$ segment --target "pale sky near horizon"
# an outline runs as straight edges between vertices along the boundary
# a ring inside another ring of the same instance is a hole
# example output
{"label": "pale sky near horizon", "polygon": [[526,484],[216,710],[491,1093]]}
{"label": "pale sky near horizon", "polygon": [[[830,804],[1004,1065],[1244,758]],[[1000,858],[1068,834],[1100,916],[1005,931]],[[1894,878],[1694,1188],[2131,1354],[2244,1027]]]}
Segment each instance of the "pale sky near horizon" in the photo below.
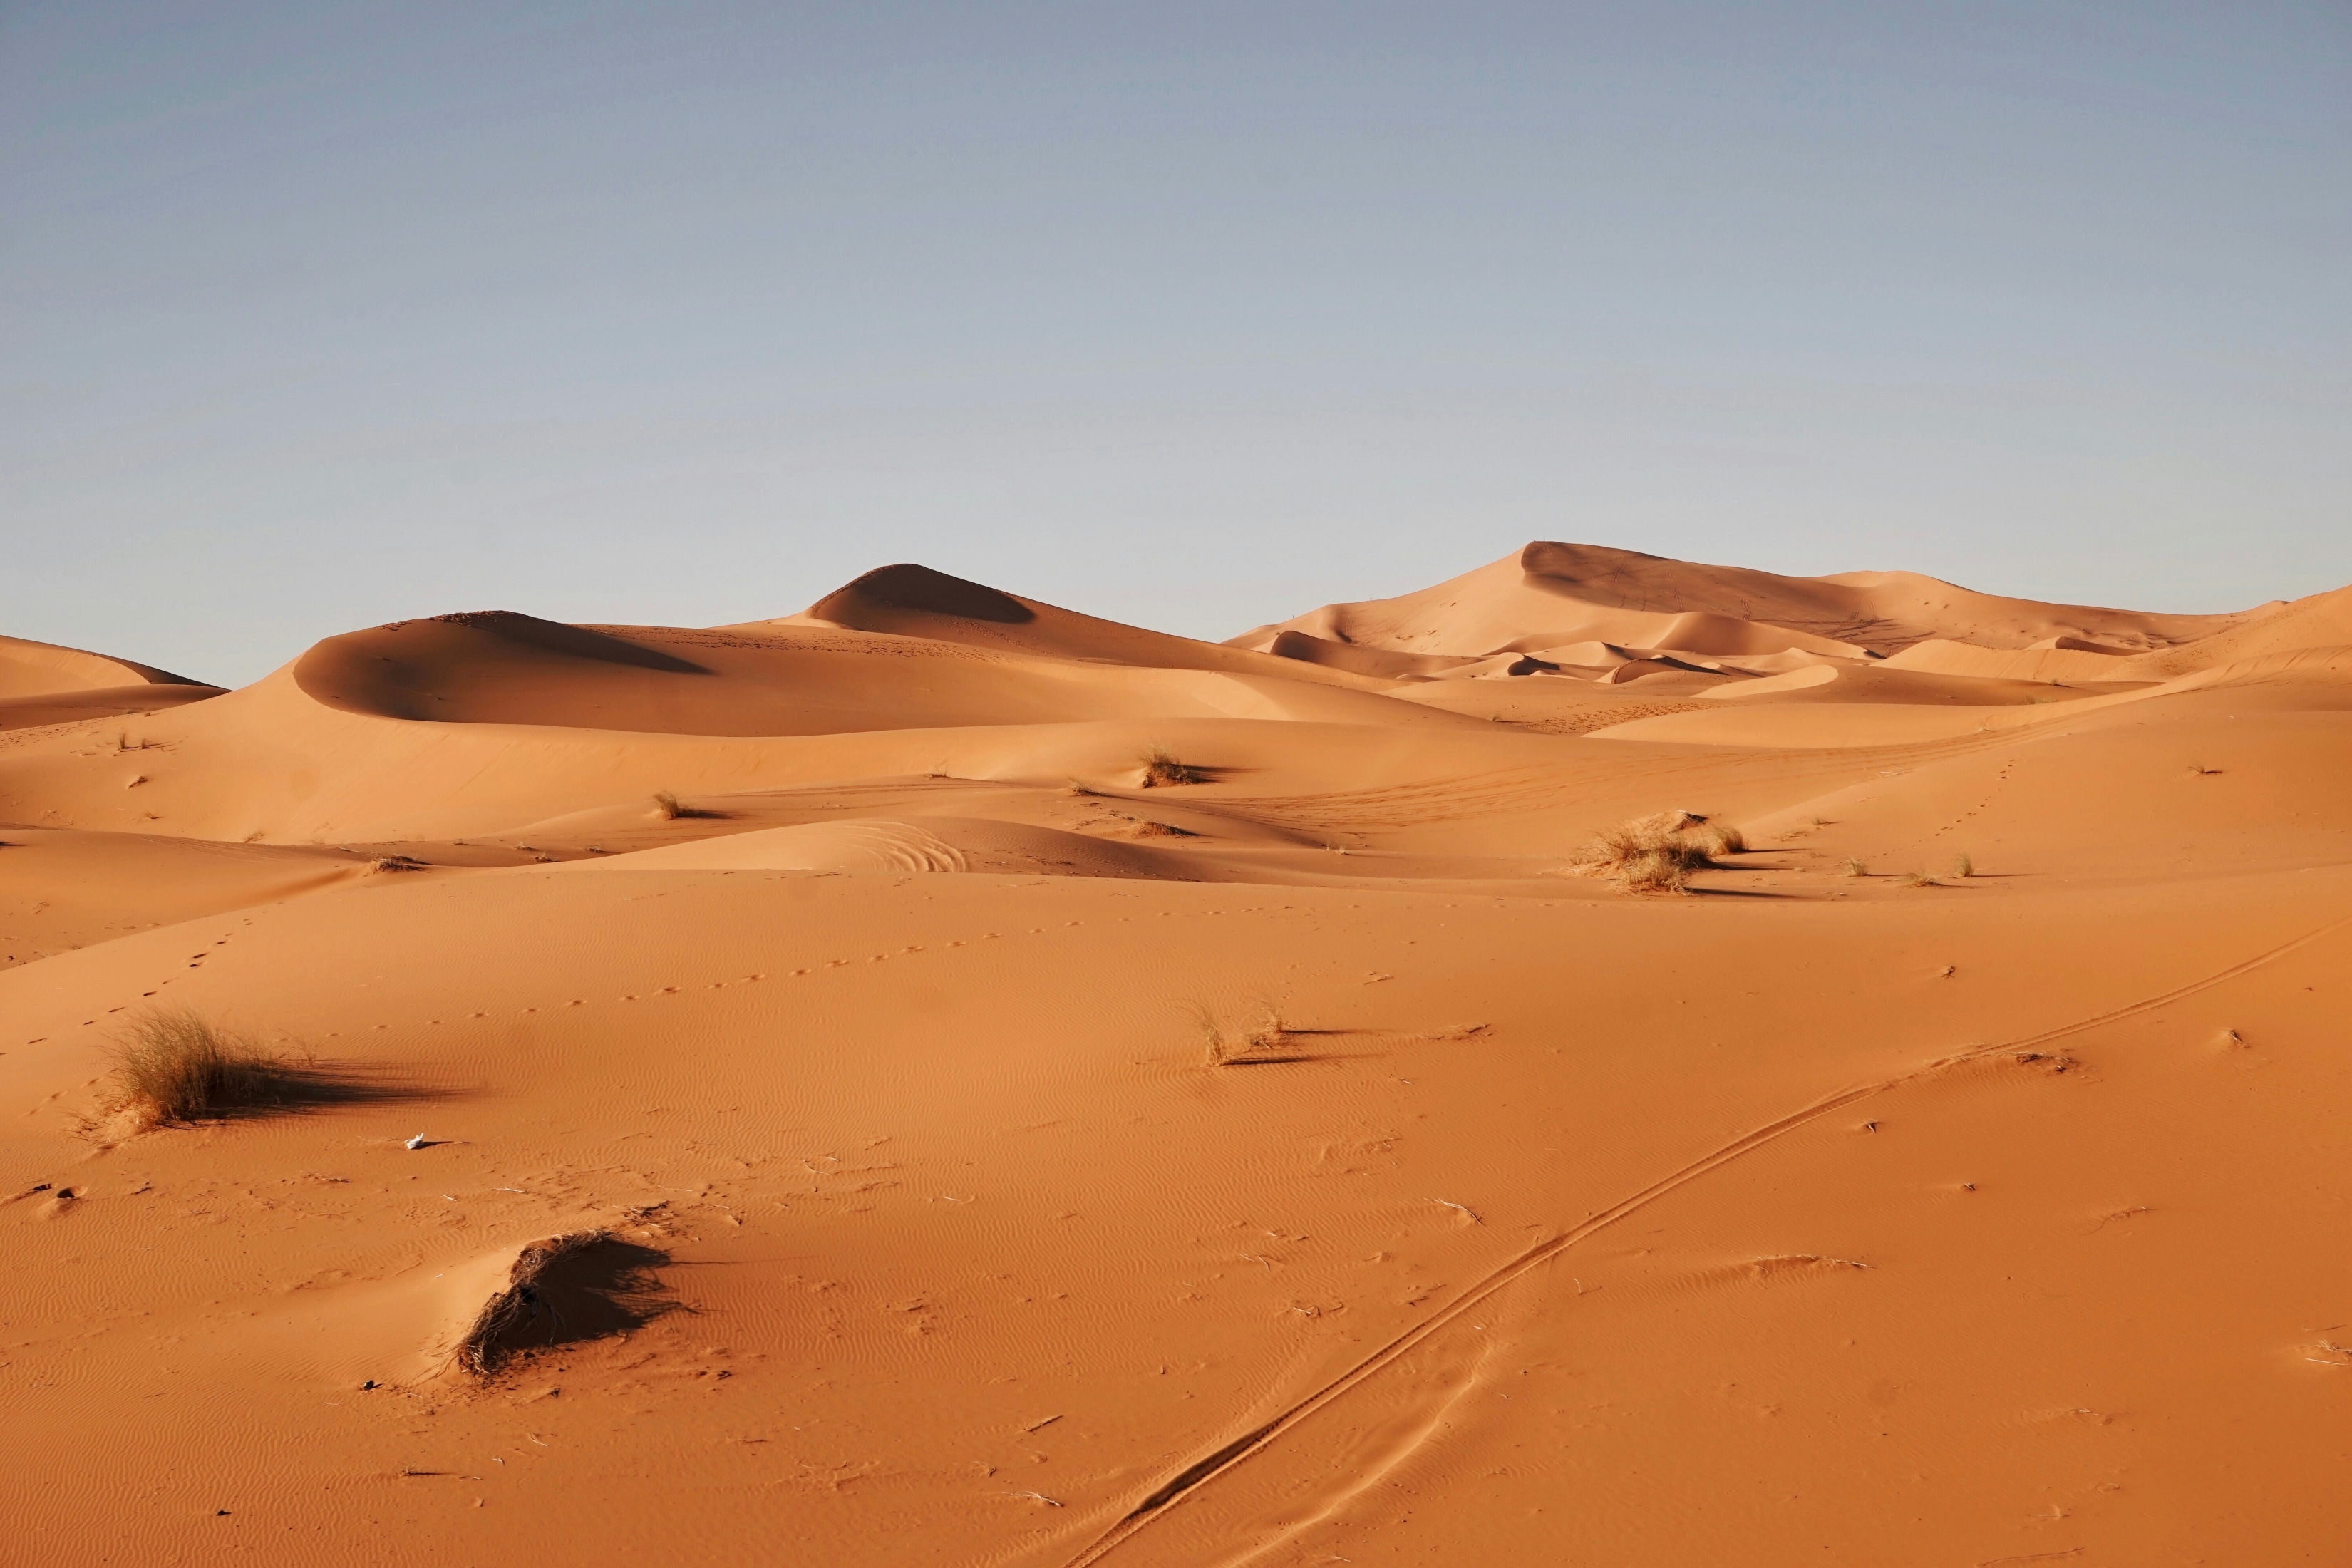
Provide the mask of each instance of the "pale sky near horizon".
{"label": "pale sky near horizon", "polygon": [[790,613],[868,566],[908,559],[1092,613],[1215,638],[1332,600],[1410,591],[1549,537],[1800,574],[1908,568],[1996,593],[2170,610],[2225,610],[2352,583],[2352,11],[2342,4],[834,5],[0,4],[0,633],[100,649],[229,684],[253,679],[325,635],[407,616],[501,606],[561,619],[701,625]]}

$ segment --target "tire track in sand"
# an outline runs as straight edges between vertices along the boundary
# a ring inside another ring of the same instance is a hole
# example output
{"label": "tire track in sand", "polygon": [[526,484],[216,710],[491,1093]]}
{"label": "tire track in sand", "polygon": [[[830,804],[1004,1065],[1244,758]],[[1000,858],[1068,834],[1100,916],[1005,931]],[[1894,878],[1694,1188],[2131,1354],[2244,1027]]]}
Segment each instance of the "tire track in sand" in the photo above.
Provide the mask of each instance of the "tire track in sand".
{"label": "tire track in sand", "polygon": [[1170,1476],[1066,1563],[1065,1568],[1090,1568],[1146,1529],[1171,1507],[1363,1384],[1447,1325],[1515,1280],[1658,1199],[1843,1107],[2004,1053],[2030,1050],[2102,1026],[2161,1009],[2263,967],[2352,923],[2347,915],[2189,984],[2093,1016],[2011,1040],[1972,1047],[1886,1079],[1836,1092],[1738,1137],[1550,1238],[1538,1242],[1478,1279],[1441,1310],[1392,1338],[1360,1361],[1261,1424]]}

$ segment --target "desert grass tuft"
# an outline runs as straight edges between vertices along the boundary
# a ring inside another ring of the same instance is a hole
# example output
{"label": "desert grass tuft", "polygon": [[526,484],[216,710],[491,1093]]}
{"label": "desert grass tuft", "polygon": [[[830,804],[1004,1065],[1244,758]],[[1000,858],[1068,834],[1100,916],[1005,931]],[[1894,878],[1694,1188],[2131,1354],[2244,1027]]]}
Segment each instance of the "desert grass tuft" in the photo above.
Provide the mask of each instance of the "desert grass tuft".
{"label": "desert grass tuft", "polygon": [[288,1066],[248,1037],[224,1029],[190,1009],[153,1009],[131,1022],[130,1037],[116,1047],[115,1076],[119,1106],[138,1111],[153,1124],[171,1125],[281,1105],[292,1098]]}
{"label": "desert grass tuft", "polygon": [[1706,819],[1700,819],[1685,831],[1705,847],[1710,856],[1718,856],[1747,853],[1748,846],[1742,833],[1736,826]]}
{"label": "desert grass tuft", "polygon": [[1207,1065],[1223,1066],[1232,1061],[1246,1046],[1227,1036],[1214,1012],[1204,1004],[1195,1003],[1187,1005],[1186,1012],[1192,1021],[1203,1043]]}
{"label": "desert grass tuft", "polygon": [[1910,872],[1905,875],[1903,881],[1905,887],[1916,889],[1943,887],[1944,883],[1931,873],[1924,869]]}
{"label": "desert grass tuft", "polygon": [[371,871],[386,873],[421,870],[425,868],[425,864],[415,858],[404,855],[391,855],[374,858],[370,864]]}
{"label": "desert grass tuft", "polygon": [[683,805],[674,792],[665,789],[655,792],[651,798],[651,805],[657,816],[665,820],[713,818],[723,816],[726,813]]}
{"label": "desert grass tuft", "polygon": [[1244,1044],[1247,1049],[1260,1050],[1275,1048],[1287,1043],[1292,1034],[1279,1005],[1261,997],[1255,1004],[1260,1016],[1259,1024],[1244,1037]]}
{"label": "desert grass tuft", "polygon": [[1974,876],[1975,870],[1972,857],[1965,852],[1956,856],[1950,873],[1957,878],[1964,879]]}
{"label": "desert grass tuft", "polygon": [[1101,792],[1087,784],[1074,776],[1066,780],[1066,793],[1073,796],[1087,797],[1099,796]]}
{"label": "desert grass tuft", "polygon": [[1141,787],[1160,787],[1203,783],[1204,775],[1197,769],[1183,763],[1164,744],[1154,743],[1138,758],[1142,772]]}
{"label": "desert grass tuft", "polygon": [[1850,858],[1843,862],[1841,874],[1848,878],[1860,879],[1871,875],[1867,862],[1858,858]]}
{"label": "desert grass tuft", "polygon": [[1745,841],[1736,829],[1689,812],[1670,812],[1625,823],[1601,832],[1570,866],[1575,873],[1606,878],[1633,891],[1679,894],[1686,892],[1689,873],[1716,866],[1715,855],[1745,851]]}
{"label": "desert grass tuft", "polygon": [[1289,1044],[1294,1033],[1278,1005],[1262,998],[1252,1004],[1257,1014],[1257,1023],[1238,1035],[1229,1033],[1216,1013],[1203,1003],[1189,1004],[1185,1009],[1203,1043],[1206,1065],[1216,1067],[1252,1062],[1277,1062],[1287,1058],[1258,1055]]}

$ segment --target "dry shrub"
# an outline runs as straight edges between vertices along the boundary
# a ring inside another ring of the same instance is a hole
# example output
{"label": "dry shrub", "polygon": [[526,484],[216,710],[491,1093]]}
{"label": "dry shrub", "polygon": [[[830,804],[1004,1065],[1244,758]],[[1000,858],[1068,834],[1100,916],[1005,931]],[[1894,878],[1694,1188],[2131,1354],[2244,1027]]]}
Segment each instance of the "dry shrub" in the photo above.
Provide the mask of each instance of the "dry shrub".
{"label": "dry shrub", "polygon": [[477,1375],[490,1376],[511,1355],[535,1346],[626,1331],[677,1308],[665,1299],[653,1268],[668,1260],[667,1254],[626,1240],[612,1231],[599,1228],[572,1232],[532,1242],[524,1247],[509,1270],[508,1285],[487,1300],[456,1347],[457,1361]]}
{"label": "dry shrub", "polygon": [[398,872],[425,869],[424,863],[412,857],[402,855],[393,855],[375,858],[371,862],[370,870],[376,872]]}
{"label": "dry shrub", "polygon": [[684,805],[674,792],[666,789],[655,792],[650,800],[656,816],[665,820],[709,818],[722,816],[725,813]]}
{"label": "dry shrub", "polygon": [[1952,875],[1962,879],[1971,878],[1975,873],[1972,857],[1965,852],[1956,857],[1952,868]]}
{"label": "dry shrub", "polygon": [[155,1009],[132,1021],[130,1037],[117,1047],[115,1070],[118,1105],[139,1111],[151,1122],[167,1125],[280,1106],[295,1097],[289,1067],[248,1037],[222,1029],[194,1012],[183,1009]]}
{"label": "dry shrub", "polygon": [[1710,856],[1718,856],[1746,853],[1749,847],[1742,833],[1734,826],[1703,819],[1689,830],[1690,835],[1704,845]]}
{"label": "dry shrub", "polygon": [[1138,760],[1142,771],[1141,787],[1157,787],[1196,784],[1204,782],[1203,774],[1197,769],[1180,761],[1167,746],[1156,743],[1145,751]]}
{"label": "dry shrub", "polygon": [[1923,869],[1907,873],[1904,879],[1904,886],[1914,889],[1935,888],[1943,887],[1943,883],[1932,874]]}
{"label": "dry shrub", "polygon": [[1843,862],[1842,868],[1842,875],[1850,878],[1865,878],[1871,874],[1867,863],[1859,858],[1850,858]]}
{"label": "dry shrub", "polygon": [[1136,821],[1135,831],[1138,837],[1198,837],[1193,831],[1171,824],[1151,820],[1143,819]]}
{"label": "dry shrub", "polygon": [[1737,829],[1689,812],[1670,812],[1625,823],[1602,831],[1570,867],[1578,874],[1607,878],[1631,891],[1685,893],[1688,874],[1716,866],[1715,855],[1743,852],[1747,846]]}
{"label": "dry shrub", "polygon": [[1256,1004],[1260,1016],[1259,1026],[1245,1036],[1244,1044],[1248,1049],[1270,1049],[1287,1043],[1292,1033],[1278,1005],[1262,997]]}
{"label": "dry shrub", "polygon": [[1255,1056],[1289,1044],[1294,1035],[1277,1005],[1261,999],[1255,1005],[1260,1016],[1257,1025],[1238,1037],[1228,1034],[1214,1011],[1203,1004],[1192,1003],[1185,1008],[1202,1038],[1208,1066],[1221,1066],[1255,1061],[1279,1062],[1288,1058]]}
{"label": "dry shrub", "polygon": [[1187,1005],[1186,1011],[1192,1020],[1203,1042],[1207,1063],[1212,1066],[1221,1066],[1232,1061],[1246,1046],[1227,1037],[1215,1014],[1205,1004],[1194,1003]]}

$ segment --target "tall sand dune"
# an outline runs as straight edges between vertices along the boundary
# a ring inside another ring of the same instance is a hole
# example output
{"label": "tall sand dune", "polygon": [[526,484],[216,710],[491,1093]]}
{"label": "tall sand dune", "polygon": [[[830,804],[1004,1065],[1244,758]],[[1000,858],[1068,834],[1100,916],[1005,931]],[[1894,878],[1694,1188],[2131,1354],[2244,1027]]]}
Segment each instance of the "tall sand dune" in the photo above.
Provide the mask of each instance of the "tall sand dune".
{"label": "tall sand dune", "polygon": [[2272,606],[2237,616],[2163,615],[2047,604],[1981,594],[1915,574],[1868,572],[1802,579],[1738,568],[1697,565],[1603,546],[1537,542],[1505,559],[1425,590],[1384,600],[1332,605],[1234,639],[1236,646],[1262,647],[1285,630],[1374,649],[1468,656],[1597,639],[1629,647],[1726,654],[1797,648],[1826,653],[1889,655],[1930,637],[1995,648],[2023,648],[2042,638],[2078,638],[2136,651],[2169,648],[2259,617]]}

